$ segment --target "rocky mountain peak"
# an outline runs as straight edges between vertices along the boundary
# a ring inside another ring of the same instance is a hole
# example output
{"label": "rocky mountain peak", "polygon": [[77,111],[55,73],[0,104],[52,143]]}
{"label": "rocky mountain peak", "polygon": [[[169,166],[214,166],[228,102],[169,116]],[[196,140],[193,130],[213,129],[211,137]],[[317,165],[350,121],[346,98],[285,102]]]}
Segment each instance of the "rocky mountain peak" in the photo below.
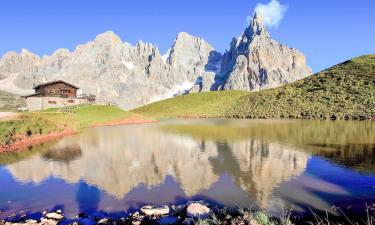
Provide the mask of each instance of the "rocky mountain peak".
{"label": "rocky mountain peak", "polygon": [[256,10],[248,28],[245,32],[246,33],[248,38],[250,38],[254,35],[259,35],[259,36],[263,35],[265,36],[269,36],[269,34],[263,22],[263,20],[262,15],[258,12]]}
{"label": "rocky mountain peak", "polygon": [[95,43],[106,46],[117,46],[122,43],[121,38],[112,31],[108,31],[101,34],[97,35],[94,41]]}
{"label": "rocky mountain peak", "polygon": [[170,51],[169,63],[175,66],[178,64],[183,63],[183,66],[190,67],[196,65],[203,65],[203,66],[207,63],[210,53],[214,51],[214,48],[207,42],[202,38],[193,36],[185,32],[181,32],[177,37]]}
{"label": "rocky mountain peak", "polygon": [[225,54],[221,68],[223,72],[220,81],[224,85],[224,89],[253,91],[276,87],[304,78],[312,73],[311,69],[307,65],[305,57],[302,53],[295,49],[282,44],[271,38],[263,22],[260,12],[255,12],[249,26],[239,38],[233,39],[230,50]]}
{"label": "rocky mountain peak", "polygon": [[71,53],[68,49],[62,48],[60,49],[58,49],[53,52],[52,56],[59,56],[66,55],[70,55]]}
{"label": "rocky mountain peak", "polygon": [[271,38],[267,32],[260,14],[256,12],[249,26],[241,36],[233,41],[230,49],[224,56],[219,53],[207,42],[202,38],[191,35],[185,32],[179,33],[167,54],[162,56],[155,44],[140,42],[134,46],[121,40],[114,32],[110,31],[97,35],[93,41],[77,46],[75,50],[71,52],[66,49],[57,50],[50,56],[40,57],[26,50],[22,50],[21,53],[10,52],[0,59],[0,90],[6,90],[13,93],[20,93],[19,88],[29,90],[45,78],[49,81],[54,80],[64,80],[76,84],[87,94],[95,94],[98,100],[115,102],[125,109],[129,109],[160,100],[172,97],[180,93],[188,93],[221,89],[238,89],[250,91],[279,86],[302,78],[312,73],[311,72],[302,53],[296,50],[280,44]]}
{"label": "rocky mountain peak", "polygon": [[190,41],[201,40],[202,38],[194,36],[186,32],[180,32],[175,40],[175,44],[177,42],[183,42]]}

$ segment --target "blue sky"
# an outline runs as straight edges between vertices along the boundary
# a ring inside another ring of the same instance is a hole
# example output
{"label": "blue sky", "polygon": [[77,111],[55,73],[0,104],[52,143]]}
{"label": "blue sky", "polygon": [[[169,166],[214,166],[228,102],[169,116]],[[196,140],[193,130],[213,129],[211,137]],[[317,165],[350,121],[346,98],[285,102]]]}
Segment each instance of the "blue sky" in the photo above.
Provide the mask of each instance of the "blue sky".
{"label": "blue sky", "polygon": [[[202,37],[212,44],[218,51],[223,52],[228,48],[232,37],[240,35],[247,25],[247,17],[252,15],[254,9],[259,3],[266,4],[271,0],[118,0],[0,0],[0,56],[11,50],[19,51],[25,48],[39,55],[50,54],[57,48],[66,48],[73,50],[77,45],[93,39],[96,35],[105,31],[111,30],[118,34],[123,40],[135,44],[139,39],[157,44],[162,53],[168,49],[179,32],[183,31]],[[280,5],[287,6],[278,25],[270,28],[271,36],[280,42],[299,49],[306,55],[309,64],[315,72],[355,56],[366,54],[375,53],[375,0],[279,0]]]}

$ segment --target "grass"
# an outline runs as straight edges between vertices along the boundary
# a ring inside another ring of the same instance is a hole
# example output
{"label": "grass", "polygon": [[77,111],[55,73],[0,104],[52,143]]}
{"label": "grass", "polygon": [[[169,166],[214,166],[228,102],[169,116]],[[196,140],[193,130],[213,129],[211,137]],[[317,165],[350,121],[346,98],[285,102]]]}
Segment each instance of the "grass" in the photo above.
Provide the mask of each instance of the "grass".
{"label": "grass", "polygon": [[232,117],[257,118],[293,118],[316,119],[368,119],[375,116],[375,55],[369,55],[353,59],[333,67],[317,74],[291,84],[278,88],[262,91],[258,93],[251,94],[240,99],[235,106],[228,111],[228,115]]}
{"label": "grass", "polygon": [[224,91],[226,92],[210,92],[194,94],[170,99],[145,106],[134,110],[133,112],[157,118],[212,117],[255,118],[277,118],[312,119],[370,119],[375,117],[375,55],[366,55],[345,62],[299,81],[277,88],[265,90],[258,92]]}
{"label": "grass", "polygon": [[339,210],[339,217],[335,217],[331,216],[327,213],[323,216],[319,216],[316,212],[312,212],[313,215],[311,219],[291,218],[292,211],[285,212],[277,218],[272,216],[264,210],[255,210],[243,208],[225,208],[220,210],[216,210],[207,218],[195,220],[192,224],[201,225],[208,225],[231,224],[248,224],[271,225],[288,225],[299,224],[322,225],[340,225],[344,224],[355,225],[371,225],[375,224],[375,218],[372,211],[374,208],[374,206],[366,206],[366,215],[364,219],[354,218],[349,217],[341,210]]}
{"label": "grass", "polygon": [[47,134],[63,130],[62,126],[55,122],[56,121],[46,119],[43,115],[35,114],[23,114],[15,120],[8,121],[4,121],[0,122],[0,145],[9,145],[15,142],[20,138],[26,136],[31,136],[37,134]]}
{"label": "grass", "polygon": [[19,137],[31,136],[36,134],[41,135],[48,134],[61,131],[68,127],[77,132],[81,131],[82,129],[93,125],[105,123],[132,117],[138,117],[134,113],[130,113],[116,107],[110,106],[103,106],[93,105],[77,109],[73,114],[61,113],[56,109],[50,109],[45,111],[25,113],[22,113],[17,119],[9,121],[4,121],[0,122],[0,145],[8,145],[17,141]]}
{"label": "grass", "polygon": [[156,119],[181,118],[203,118],[224,117],[229,109],[233,107],[237,100],[244,96],[248,95],[248,92],[242,91],[232,91],[228,92],[214,92],[196,93],[165,100],[155,103],[133,110],[133,112],[146,116],[155,118]]}
{"label": "grass", "polygon": [[291,225],[293,224],[290,219],[290,214],[286,215],[281,218],[276,218],[271,216],[263,210],[259,210],[240,208],[224,208],[220,209],[214,210],[212,214],[207,218],[200,219],[196,220],[193,224],[200,225],[208,225],[231,224],[249,224],[270,225]]}

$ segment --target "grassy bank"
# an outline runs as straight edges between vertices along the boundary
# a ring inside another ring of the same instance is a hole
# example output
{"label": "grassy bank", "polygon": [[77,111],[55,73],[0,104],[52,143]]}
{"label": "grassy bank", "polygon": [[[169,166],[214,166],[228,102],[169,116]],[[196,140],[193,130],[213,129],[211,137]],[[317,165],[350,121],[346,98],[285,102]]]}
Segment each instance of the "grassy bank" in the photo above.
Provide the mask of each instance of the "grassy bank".
{"label": "grassy bank", "polygon": [[299,81],[277,88],[262,91],[253,93],[247,92],[231,91],[202,93],[179,97],[151,104],[132,111],[140,114],[160,118],[189,117],[223,117],[246,118],[289,118],[312,119],[369,119],[375,117],[375,55],[367,55],[350,60]]}
{"label": "grassy bank", "polygon": [[78,132],[84,128],[105,123],[134,117],[135,118],[140,117],[132,113],[127,112],[116,107],[108,106],[87,106],[87,107],[76,109],[74,113],[69,114],[65,113],[61,113],[54,109],[38,112],[23,113],[17,118],[13,120],[0,122],[0,145],[3,146],[11,145],[22,139],[37,135],[47,135],[53,133],[59,133],[66,129],[71,129],[76,132]]}

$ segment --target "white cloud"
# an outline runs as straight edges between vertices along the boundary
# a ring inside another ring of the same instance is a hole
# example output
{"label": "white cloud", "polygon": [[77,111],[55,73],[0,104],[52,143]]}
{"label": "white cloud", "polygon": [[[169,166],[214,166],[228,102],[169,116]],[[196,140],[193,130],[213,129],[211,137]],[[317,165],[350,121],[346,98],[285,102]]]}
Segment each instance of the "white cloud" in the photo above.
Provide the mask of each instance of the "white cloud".
{"label": "white cloud", "polygon": [[[283,18],[289,6],[280,4],[278,0],[271,0],[270,2],[266,4],[258,3],[255,8],[254,13],[257,12],[262,16],[264,24],[269,27],[277,27]],[[248,17],[248,20],[252,18]]]}

